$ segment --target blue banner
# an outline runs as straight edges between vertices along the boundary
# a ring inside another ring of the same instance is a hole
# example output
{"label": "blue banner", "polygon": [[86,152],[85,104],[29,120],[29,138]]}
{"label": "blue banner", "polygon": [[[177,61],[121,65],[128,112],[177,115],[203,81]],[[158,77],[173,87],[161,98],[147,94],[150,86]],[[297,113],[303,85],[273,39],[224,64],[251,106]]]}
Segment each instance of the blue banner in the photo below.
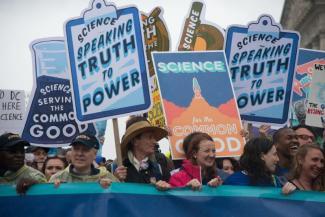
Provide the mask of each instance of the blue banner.
{"label": "blue banner", "polygon": [[149,216],[161,217],[174,216],[183,217],[199,216],[228,217],[232,216],[251,217],[257,216],[270,217],[284,217],[288,216],[303,217],[323,217],[325,212],[325,194],[313,192],[295,192],[288,196],[281,195],[281,189],[273,188],[264,188],[237,186],[222,186],[217,188],[203,187],[202,191],[196,192],[184,188],[162,192],[158,191],[151,185],[137,184],[115,183],[108,189],[102,189],[98,183],[83,183],[79,184],[62,184],[58,189],[54,188],[53,184],[41,184],[32,186],[27,195],[23,196],[17,196],[15,192],[14,186],[0,186],[0,216],[9,217],[36,217],[40,216],[55,217],[70,217],[74,216],[83,217],[101,217],[105,216],[114,217],[132,216],[133,217],[140,216],[144,217]]}

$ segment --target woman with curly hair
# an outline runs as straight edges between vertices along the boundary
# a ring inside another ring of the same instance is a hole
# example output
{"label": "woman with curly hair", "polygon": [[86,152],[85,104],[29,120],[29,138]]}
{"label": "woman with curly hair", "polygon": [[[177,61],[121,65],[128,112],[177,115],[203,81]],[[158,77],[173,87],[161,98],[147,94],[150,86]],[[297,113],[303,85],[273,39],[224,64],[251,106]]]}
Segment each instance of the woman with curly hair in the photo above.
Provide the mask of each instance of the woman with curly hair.
{"label": "woman with curly hair", "polygon": [[294,159],[294,164],[289,181],[283,188],[282,190],[284,194],[288,194],[295,190],[312,191],[324,191],[324,154],[319,146],[312,144],[307,144],[300,146]]}
{"label": "woman with curly hair", "polygon": [[272,142],[269,139],[260,137],[252,139],[245,144],[244,151],[239,162],[242,170],[235,173],[227,178],[224,184],[227,185],[232,185],[255,186],[269,186],[280,187],[282,186],[278,178],[274,174],[279,160],[276,149]]}

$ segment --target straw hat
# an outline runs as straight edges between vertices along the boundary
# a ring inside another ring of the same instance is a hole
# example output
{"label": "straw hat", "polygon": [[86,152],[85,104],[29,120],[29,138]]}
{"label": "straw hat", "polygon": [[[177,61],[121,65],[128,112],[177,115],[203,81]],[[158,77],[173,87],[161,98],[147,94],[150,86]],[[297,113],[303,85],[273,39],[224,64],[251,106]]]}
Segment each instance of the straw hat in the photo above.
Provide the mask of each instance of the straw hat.
{"label": "straw hat", "polygon": [[169,134],[168,133],[165,129],[150,125],[150,123],[146,121],[140,121],[134,123],[127,128],[125,133],[123,137],[122,136],[121,147],[122,157],[125,158],[127,154],[128,148],[129,148],[128,145],[133,138],[142,133],[147,132],[151,132],[154,134],[154,138],[158,141],[167,136]]}

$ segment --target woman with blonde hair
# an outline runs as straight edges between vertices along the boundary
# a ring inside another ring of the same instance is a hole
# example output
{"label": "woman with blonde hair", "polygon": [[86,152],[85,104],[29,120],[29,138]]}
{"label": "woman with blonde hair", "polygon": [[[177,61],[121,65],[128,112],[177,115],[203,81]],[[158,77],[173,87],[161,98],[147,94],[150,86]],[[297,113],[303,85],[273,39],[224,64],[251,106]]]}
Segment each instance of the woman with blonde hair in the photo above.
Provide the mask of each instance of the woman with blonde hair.
{"label": "woman with blonde hair", "polygon": [[314,144],[307,144],[303,146],[300,146],[298,150],[294,159],[294,165],[290,177],[289,182],[284,186],[282,190],[284,194],[288,194],[295,190],[312,191],[316,191],[321,190],[322,187],[320,182],[323,181],[321,175],[324,174],[324,155],[320,147]]}

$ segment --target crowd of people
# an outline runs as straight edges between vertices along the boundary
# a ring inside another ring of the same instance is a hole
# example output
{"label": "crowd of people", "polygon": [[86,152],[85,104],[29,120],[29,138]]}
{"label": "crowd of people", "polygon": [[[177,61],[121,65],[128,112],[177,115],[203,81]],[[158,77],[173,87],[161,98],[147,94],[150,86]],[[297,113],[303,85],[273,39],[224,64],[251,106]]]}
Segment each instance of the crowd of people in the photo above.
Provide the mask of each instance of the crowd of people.
{"label": "crowd of people", "polygon": [[165,191],[179,187],[188,187],[195,191],[201,189],[203,184],[214,188],[223,185],[264,186],[282,188],[282,194],[289,194],[295,191],[325,191],[324,151],[316,141],[316,134],[310,126],[300,125],[293,128],[286,127],[276,130],[272,136],[268,135],[265,129],[269,129],[262,126],[260,136],[248,139],[246,143],[242,154],[239,159],[231,158],[216,158],[216,150],[214,142],[210,135],[202,132],[193,132],[185,137],[183,143],[183,150],[186,157],[179,168],[175,168],[172,160],[158,151],[158,142],[163,138],[167,137],[169,132],[162,128],[154,126],[144,117],[136,116],[129,119],[126,124],[126,130],[121,141],[122,165],[118,165],[116,160],[106,161],[96,155],[100,145],[98,139],[93,135],[83,133],[74,138],[69,148],[50,156],[48,148],[32,146],[18,135],[13,133],[6,133],[0,136],[0,184],[15,184],[18,194],[25,194],[31,185],[39,183],[52,183],[58,188],[61,183],[82,182],[97,182],[104,188],[108,188],[112,182],[125,182],[151,184],[156,186],[158,190]]}

